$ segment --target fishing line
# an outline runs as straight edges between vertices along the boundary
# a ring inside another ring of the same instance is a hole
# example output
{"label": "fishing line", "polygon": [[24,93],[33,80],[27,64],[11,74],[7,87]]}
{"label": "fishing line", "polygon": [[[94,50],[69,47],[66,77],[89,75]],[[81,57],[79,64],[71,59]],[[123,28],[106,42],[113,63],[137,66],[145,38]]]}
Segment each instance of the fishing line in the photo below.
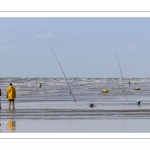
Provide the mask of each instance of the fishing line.
{"label": "fishing line", "polygon": [[121,74],[122,80],[122,85],[124,89],[124,94],[126,99],[126,103],[127,105],[127,101],[126,90],[125,89],[123,77],[121,67],[118,56],[116,51],[115,50],[118,61]]}
{"label": "fishing line", "polygon": [[54,52],[51,47],[50,48],[54,55],[61,69],[65,79],[70,90],[69,94],[70,92],[70,96],[71,94],[73,98],[76,103],[76,101],[72,91],[68,81],[67,80],[67,79],[63,70]]}

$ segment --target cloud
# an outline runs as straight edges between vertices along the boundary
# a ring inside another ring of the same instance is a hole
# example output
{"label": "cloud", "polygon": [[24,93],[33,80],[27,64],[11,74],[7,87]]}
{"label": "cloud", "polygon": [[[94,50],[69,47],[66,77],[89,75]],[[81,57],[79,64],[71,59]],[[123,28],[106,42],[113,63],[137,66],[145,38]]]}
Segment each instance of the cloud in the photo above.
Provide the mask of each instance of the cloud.
{"label": "cloud", "polygon": [[134,44],[132,44],[128,46],[127,49],[128,50],[137,50],[138,46]]}
{"label": "cloud", "polygon": [[33,37],[37,38],[53,38],[55,36],[50,32],[45,33],[47,34],[38,34]]}
{"label": "cloud", "polygon": [[50,32],[46,33],[48,34],[48,37],[53,38],[54,37],[52,33]]}

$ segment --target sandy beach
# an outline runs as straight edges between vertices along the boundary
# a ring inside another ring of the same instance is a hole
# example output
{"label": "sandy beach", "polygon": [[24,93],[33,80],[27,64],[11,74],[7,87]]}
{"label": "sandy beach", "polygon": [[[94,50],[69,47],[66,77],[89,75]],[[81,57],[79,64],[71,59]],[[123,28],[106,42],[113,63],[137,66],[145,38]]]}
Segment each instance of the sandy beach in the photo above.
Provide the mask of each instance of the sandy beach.
{"label": "sandy beach", "polygon": [[[112,79],[94,78],[70,78],[69,81],[74,94],[76,99],[76,103],[74,102],[73,97],[69,94],[68,89],[66,82],[63,78],[13,78],[9,79],[5,77],[1,82],[2,91],[1,102],[2,109],[0,111],[0,132],[3,133],[150,133],[150,118],[149,87],[150,79],[132,79],[132,82],[136,82],[139,87],[140,85],[141,89],[140,91],[134,90],[135,86],[134,84],[129,85],[127,79],[125,86],[126,86],[127,100],[126,102],[124,95],[122,88],[122,84],[121,79],[117,78]],[[17,93],[17,97],[15,101],[15,109],[8,109],[8,101],[5,95],[7,85],[6,82],[13,82],[13,84],[16,88]],[[107,93],[102,93],[102,90],[107,86],[110,91]],[[39,80],[42,84],[42,88],[37,88]],[[141,100],[140,106],[136,104],[137,100]],[[89,107],[90,103],[94,105],[93,107]]]}

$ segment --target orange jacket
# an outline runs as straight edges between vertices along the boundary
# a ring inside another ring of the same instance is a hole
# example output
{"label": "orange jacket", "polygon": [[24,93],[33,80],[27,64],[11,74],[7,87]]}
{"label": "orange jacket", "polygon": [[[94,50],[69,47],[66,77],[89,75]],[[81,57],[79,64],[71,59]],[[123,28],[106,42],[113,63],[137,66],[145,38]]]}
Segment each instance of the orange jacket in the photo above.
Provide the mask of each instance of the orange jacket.
{"label": "orange jacket", "polygon": [[8,99],[12,99],[16,98],[16,91],[14,87],[12,86],[10,86],[7,88],[6,95]]}

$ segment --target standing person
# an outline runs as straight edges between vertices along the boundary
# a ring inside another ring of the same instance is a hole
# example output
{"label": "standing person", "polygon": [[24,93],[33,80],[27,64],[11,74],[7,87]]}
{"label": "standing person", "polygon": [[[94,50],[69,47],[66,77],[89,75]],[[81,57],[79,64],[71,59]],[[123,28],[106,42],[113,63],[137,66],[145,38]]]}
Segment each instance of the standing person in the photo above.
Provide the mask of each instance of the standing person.
{"label": "standing person", "polygon": [[42,85],[39,81],[38,83],[38,87],[41,88]]}
{"label": "standing person", "polygon": [[[1,108],[1,97],[0,98],[0,110]],[[2,95],[1,88],[0,90],[0,96]]]}
{"label": "standing person", "polygon": [[129,79],[129,84],[131,84],[130,80]]}
{"label": "standing person", "polygon": [[9,102],[8,105],[9,110],[11,106],[11,103],[12,101],[13,109],[15,109],[14,104],[15,99],[13,98],[16,98],[16,91],[14,87],[13,88],[12,83],[8,84],[10,85],[7,89],[6,91],[6,95]]}

